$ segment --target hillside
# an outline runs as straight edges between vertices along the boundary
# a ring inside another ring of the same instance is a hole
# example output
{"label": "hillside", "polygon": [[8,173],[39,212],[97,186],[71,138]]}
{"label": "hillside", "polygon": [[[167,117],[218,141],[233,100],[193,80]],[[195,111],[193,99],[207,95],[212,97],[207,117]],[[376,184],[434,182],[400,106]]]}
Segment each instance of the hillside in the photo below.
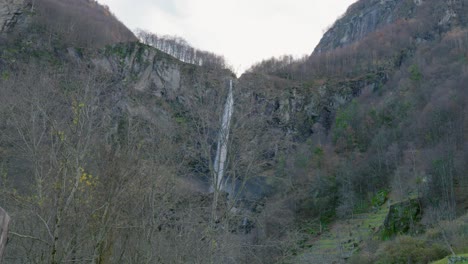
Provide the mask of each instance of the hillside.
{"label": "hillside", "polygon": [[[132,32],[115,17],[107,7],[99,5],[95,0],[8,0],[2,4],[2,10],[0,10],[0,18],[1,32],[15,31],[16,34],[24,33],[30,36],[35,30],[35,33],[49,34],[49,37],[60,35],[62,44],[86,48],[101,48],[106,45],[115,43],[137,41],[137,39]],[[23,32],[26,28],[21,27],[28,23],[34,25],[34,28],[29,27],[27,32]],[[39,32],[46,28],[48,32]]]}
{"label": "hillside", "polygon": [[[368,0],[364,1],[359,1],[350,6],[345,14],[335,22],[325,34],[315,49],[313,53],[323,53],[341,47],[347,46],[362,40],[371,34],[379,31],[384,33],[386,27],[390,27],[395,24],[402,23],[406,21],[416,20],[420,25],[428,23],[424,26],[428,26],[437,23],[440,28],[450,28],[465,23],[466,25],[466,20],[463,15],[466,10],[466,3],[460,0],[452,1],[428,1],[428,2],[416,0],[387,0],[383,1],[377,0]],[[433,6],[428,7],[429,3]],[[430,14],[424,12],[429,12],[430,8]]]}
{"label": "hillside", "polygon": [[[450,255],[467,253],[468,167],[467,137],[468,25],[468,2],[461,0],[412,0],[359,0],[329,29],[310,56],[297,60],[287,57],[263,61],[238,78],[226,67],[222,56],[196,50],[180,39],[159,37],[148,32],[139,33],[146,44],[141,43],[108,9],[91,0],[39,1],[8,0],[0,5],[0,204],[12,217],[4,262],[9,263],[416,263],[430,263]],[[216,188],[219,145],[223,137],[228,139],[223,185]],[[223,132],[229,86],[232,79],[234,104],[227,137]]]}
{"label": "hillside", "polygon": [[[437,239],[417,236],[427,228],[437,227],[440,219],[450,220],[466,214],[466,112],[466,57],[467,25],[462,15],[468,6],[464,1],[358,1],[330,28],[310,58],[290,62],[281,58],[262,62],[252,68],[251,72],[241,77],[241,83],[249,85],[251,79],[256,79],[255,90],[270,96],[272,105],[276,101],[277,113],[288,117],[286,124],[288,134],[296,135],[297,144],[306,139],[308,150],[295,151],[297,156],[286,155],[292,164],[284,170],[297,180],[295,199],[298,206],[296,218],[312,235],[303,241],[304,252],[291,262],[324,263],[339,262],[350,258],[350,252],[362,252],[354,257],[353,263],[374,263],[392,258],[411,259],[417,263],[425,263],[438,256],[425,256],[406,252],[389,242],[377,246],[380,239],[396,238],[395,243],[399,243],[398,234],[413,234],[417,239],[409,243],[421,243],[427,250],[437,252],[432,246]],[[386,234],[389,223],[382,218],[378,224],[373,223],[366,233],[350,231],[362,229],[367,220],[361,217],[374,217],[370,213],[376,210],[375,199],[385,192],[382,202],[388,206],[419,197],[421,214],[410,216],[411,228],[391,229],[392,235]],[[460,241],[464,235],[460,236],[454,251],[466,253],[466,243]],[[273,96],[271,87],[276,87],[282,91]],[[328,233],[321,235],[323,226],[330,228]],[[375,22],[372,17],[382,18],[384,22]],[[305,168],[299,169],[297,162],[304,160],[302,164]],[[442,229],[451,234],[458,231]],[[401,13],[403,6],[407,11]],[[271,84],[273,78],[279,79]]]}

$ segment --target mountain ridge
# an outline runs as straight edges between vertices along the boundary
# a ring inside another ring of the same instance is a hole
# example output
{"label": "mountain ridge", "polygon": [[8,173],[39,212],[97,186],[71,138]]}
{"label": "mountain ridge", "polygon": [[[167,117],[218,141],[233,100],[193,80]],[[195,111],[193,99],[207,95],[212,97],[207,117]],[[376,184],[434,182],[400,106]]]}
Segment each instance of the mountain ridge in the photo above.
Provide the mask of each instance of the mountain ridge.
{"label": "mountain ridge", "polygon": [[437,1],[401,0],[367,0],[365,1],[359,1],[350,6],[345,14],[335,22],[325,34],[315,49],[313,53],[320,53],[346,46],[363,39],[368,35],[373,32],[381,29],[400,20],[410,20],[417,16],[418,11],[426,5],[439,5],[431,10],[435,13],[431,15],[436,19],[439,26],[448,26],[446,27],[456,26],[463,18],[463,11],[467,8],[463,6],[463,1]]}

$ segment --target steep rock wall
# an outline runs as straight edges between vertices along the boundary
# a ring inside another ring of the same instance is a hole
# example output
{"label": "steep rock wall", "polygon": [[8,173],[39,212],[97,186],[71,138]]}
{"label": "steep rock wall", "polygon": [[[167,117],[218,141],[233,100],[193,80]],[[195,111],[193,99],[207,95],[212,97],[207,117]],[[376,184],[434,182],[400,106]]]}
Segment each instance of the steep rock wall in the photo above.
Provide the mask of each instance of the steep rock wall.
{"label": "steep rock wall", "polygon": [[351,101],[354,97],[358,96],[362,93],[368,93],[381,87],[388,80],[388,74],[383,71],[369,74],[360,78],[338,81],[328,81],[322,84],[314,84],[291,81],[268,75],[258,74],[244,74],[239,81],[239,85],[243,91],[250,91],[252,98],[255,102],[259,118],[266,119],[269,124],[274,128],[281,129],[296,140],[301,141],[316,133],[327,133],[331,127],[336,110]]}
{"label": "steep rock wall", "polygon": [[23,12],[23,8],[25,3],[24,0],[3,0],[0,4],[0,33],[9,31],[16,23],[16,22],[18,18]]}
{"label": "steep rock wall", "polygon": [[92,66],[117,78],[119,83],[123,86],[138,94],[144,94],[155,99],[159,99],[169,102],[180,104],[186,109],[190,109],[195,99],[195,90],[198,88],[204,89],[221,90],[225,88],[227,80],[231,79],[235,79],[235,75],[228,70],[219,68],[208,68],[182,62],[173,57],[154,48],[143,44],[134,42],[134,43],[119,44],[108,47],[91,60]]}
{"label": "steep rock wall", "polygon": [[[439,31],[449,27],[455,26],[461,23],[466,24],[465,14],[468,9],[467,1],[459,0],[361,0],[350,6],[345,14],[335,22],[325,34],[315,49],[313,53],[317,54],[330,51],[337,48],[346,46],[361,40],[371,33],[383,28],[400,20],[406,20],[414,18],[425,24],[434,24],[435,27],[439,27]],[[422,21],[422,19],[430,19],[426,21]],[[425,9],[422,13],[418,11]]]}
{"label": "steep rock wall", "polygon": [[367,1],[360,1],[350,7],[344,16],[335,22],[335,23],[324,35],[317,47],[315,48],[314,53],[319,53],[328,51],[339,47],[348,45],[365,37],[365,36],[379,28],[392,23],[400,18],[409,17],[413,11],[414,7],[418,5],[421,2],[410,0],[369,0]]}

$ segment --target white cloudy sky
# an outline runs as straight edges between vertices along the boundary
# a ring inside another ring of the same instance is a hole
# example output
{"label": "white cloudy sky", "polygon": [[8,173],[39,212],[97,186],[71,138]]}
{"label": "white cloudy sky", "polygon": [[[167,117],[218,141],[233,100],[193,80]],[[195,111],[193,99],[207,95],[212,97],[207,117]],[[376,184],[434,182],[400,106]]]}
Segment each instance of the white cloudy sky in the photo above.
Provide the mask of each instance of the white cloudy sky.
{"label": "white cloudy sky", "polygon": [[237,72],[241,73],[251,65],[264,59],[285,54],[290,54],[298,56],[311,53],[323,34],[324,30],[346,11],[347,7],[357,0],[97,0],[101,3],[108,5],[114,14],[132,30],[139,28],[160,34],[177,35],[184,38],[196,48],[210,51],[224,56]]}

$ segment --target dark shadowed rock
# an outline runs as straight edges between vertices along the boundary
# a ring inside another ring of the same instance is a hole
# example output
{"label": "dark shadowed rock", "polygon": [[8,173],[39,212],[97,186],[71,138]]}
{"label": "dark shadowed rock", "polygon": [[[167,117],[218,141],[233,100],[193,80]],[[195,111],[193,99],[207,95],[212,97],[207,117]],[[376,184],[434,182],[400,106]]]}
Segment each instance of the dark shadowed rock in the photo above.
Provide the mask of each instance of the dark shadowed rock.
{"label": "dark shadowed rock", "polygon": [[16,23],[18,16],[22,14],[22,9],[24,5],[24,1],[22,0],[3,0],[0,4],[0,33],[3,32],[9,31]]}

